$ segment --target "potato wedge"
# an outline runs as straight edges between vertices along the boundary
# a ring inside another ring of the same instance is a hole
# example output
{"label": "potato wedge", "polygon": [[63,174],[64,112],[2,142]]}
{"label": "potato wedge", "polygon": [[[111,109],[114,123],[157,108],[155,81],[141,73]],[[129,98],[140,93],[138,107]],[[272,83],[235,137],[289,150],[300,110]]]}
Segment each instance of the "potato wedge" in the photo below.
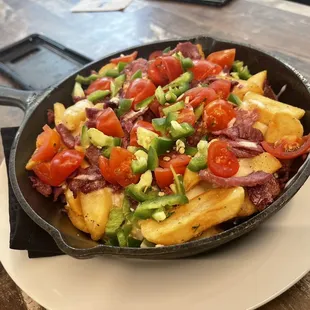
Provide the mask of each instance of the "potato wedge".
{"label": "potato wedge", "polygon": [[66,109],[64,105],[62,103],[56,102],[58,103],[55,103],[53,107],[54,107],[54,121],[56,126],[60,124],[61,122],[62,124],[62,118],[63,120],[64,113]]}
{"label": "potato wedge", "polygon": [[214,188],[212,184],[204,181],[202,181],[200,182],[186,193],[186,195],[188,198],[190,200],[197,196],[198,196],[213,188]]}
{"label": "potato wedge", "polygon": [[213,226],[215,227],[212,227],[203,232],[202,234],[192,239],[193,240],[197,240],[205,238],[208,238],[218,234],[223,231],[223,230],[217,227],[217,226]]}
{"label": "potato wedge", "polygon": [[239,169],[236,175],[235,176],[245,176],[255,171],[263,171],[267,173],[274,173],[282,167],[282,165],[280,161],[268,152],[264,152],[252,158],[242,158],[238,160],[239,162]]}
{"label": "potato wedge", "polygon": [[198,173],[197,172],[193,172],[187,168],[186,169],[184,175],[183,181],[185,189],[186,192],[193,188],[195,186],[200,182],[200,178]]}
{"label": "potato wedge", "polygon": [[237,216],[239,217],[243,217],[250,216],[252,215],[258,211],[254,204],[251,202],[247,194],[246,193],[245,198],[244,203],[243,203],[239,212]]}
{"label": "potato wedge", "polygon": [[81,205],[85,221],[90,234],[92,239],[96,241],[100,239],[104,235],[105,227],[109,217],[109,213],[112,206],[112,195],[111,190],[107,188],[103,188],[96,191],[91,192],[87,194],[80,193],[79,196],[81,201]]}
{"label": "potato wedge", "polygon": [[254,83],[262,89],[264,88],[264,84],[267,78],[267,72],[268,71],[264,70],[250,77],[247,81],[249,83]]}
{"label": "potato wedge", "polygon": [[140,222],[142,235],[149,241],[157,244],[170,245],[183,243],[199,235],[211,227],[235,217],[239,212],[244,200],[244,190],[241,186],[236,188],[222,189],[213,189],[191,200],[188,204],[176,207],[173,214],[168,218],[160,223],[151,219],[145,220]]}
{"label": "potato wedge", "polygon": [[306,112],[302,109],[298,108],[281,102],[273,100],[251,91],[245,94],[241,108],[249,110],[257,109],[260,114],[259,121],[269,126],[269,123],[273,118],[276,113],[287,113],[296,118],[301,119]]}
{"label": "potato wedge", "polygon": [[65,190],[65,195],[67,203],[68,204],[64,207],[67,211],[68,216],[73,225],[78,229],[86,233],[90,233],[86,225],[83,214],[80,199],[79,197],[75,198],[73,196],[73,192],[69,189]]}
{"label": "potato wedge", "polygon": [[279,112],[274,115],[268,126],[268,128],[264,136],[265,140],[269,143],[274,143],[279,140],[284,136],[288,135],[292,135],[296,136],[300,138],[303,136],[303,127],[301,123],[298,119],[287,113]]}
{"label": "potato wedge", "polygon": [[247,81],[241,80],[236,80],[240,83],[236,86],[235,86],[232,92],[233,93],[238,96],[242,101],[247,92],[252,92],[260,95],[263,94],[263,89],[255,83]]}
{"label": "potato wedge", "polygon": [[93,107],[93,103],[86,99],[79,101],[66,109],[63,115],[62,121],[65,126],[71,131],[72,131],[79,127],[80,123],[86,119],[86,113],[85,109]]}
{"label": "potato wedge", "polygon": [[267,125],[257,121],[257,123],[256,121],[253,125],[253,128],[255,128],[261,131],[264,136],[267,131],[268,127]]}

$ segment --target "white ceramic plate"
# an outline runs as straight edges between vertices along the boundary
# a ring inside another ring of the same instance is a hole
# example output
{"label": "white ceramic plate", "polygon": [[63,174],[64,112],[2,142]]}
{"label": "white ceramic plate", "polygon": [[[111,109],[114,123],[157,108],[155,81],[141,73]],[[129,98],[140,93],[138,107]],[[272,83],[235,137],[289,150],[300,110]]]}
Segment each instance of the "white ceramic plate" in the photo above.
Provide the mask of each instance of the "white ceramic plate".
{"label": "white ceramic plate", "polygon": [[298,281],[310,268],[310,216],[309,199],[310,179],[292,200],[278,213],[252,233],[211,253],[195,258],[165,261],[148,261],[107,257],[100,257],[88,260],[78,260],[65,256],[35,259],[28,259],[26,251],[10,250],[8,244],[9,236],[8,213],[8,190],[5,164],[0,165],[0,258],[4,267],[19,287],[44,307],[54,310],[117,309],[126,308],[126,310],[188,309],[227,309],[234,310],[253,309],[274,298]]}

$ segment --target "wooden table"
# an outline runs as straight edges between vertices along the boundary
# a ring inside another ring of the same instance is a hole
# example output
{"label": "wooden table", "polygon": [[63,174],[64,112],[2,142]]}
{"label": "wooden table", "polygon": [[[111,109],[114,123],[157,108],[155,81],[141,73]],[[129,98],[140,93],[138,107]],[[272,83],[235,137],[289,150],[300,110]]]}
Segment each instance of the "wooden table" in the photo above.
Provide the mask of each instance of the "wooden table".
{"label": "wooden table", "polygon": [[[223,8],[217,8],[197,5],[181,4],[166,1],[136,0],[123,12],[96,13],[85,13],[71,14],[70,9],[77,0],[0,0],[0,48],[22,38],[31,33],[41,33],[53,39],[94,59],[98,58],[106,54],[134,45],[158,40],[202,34],[249,43],[271,52],[285,59],[299,70],[309,79],[310,75],[310,7],[290,2],[279,0],[235,0]],[[265,310],[302,310],[310,309],[310,273],[289,290],[260,309]],[[0,264],[0,310],[37,309],[43,309],[17,288]],[[0,107],[0,127],[19,125],[23,116],[22,112],[15,108],[5,107]],[[8,84],[5,80],[0,78],[0,84]],[[0,154],[0,163],[4,157],[1,149]]]}

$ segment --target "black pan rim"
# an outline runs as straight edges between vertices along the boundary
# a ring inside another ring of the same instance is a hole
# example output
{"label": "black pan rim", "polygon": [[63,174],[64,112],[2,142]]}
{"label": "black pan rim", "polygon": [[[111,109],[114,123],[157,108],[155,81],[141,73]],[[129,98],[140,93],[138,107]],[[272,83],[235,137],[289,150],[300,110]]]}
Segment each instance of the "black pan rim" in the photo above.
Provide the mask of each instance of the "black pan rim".
{"label": "black pan rim", "polygon": [[[81,249],[72,247],[67,244],[63,238],[59,230],[48,223],[38,215],[26,201],[18,185],[17,178],[15,172],[16,148],[18,144],[20,135],[32,113],[41,102],[55,89],[62,85],[63,82],[85,69],[91,69],[94,65],[100,61],[107,60],[120,54],[139,48],[161,43],[165,43],[176,44],[181,41],[190,41],[202,39],[208,39],[217,42],[233,44],[258,51],[278,61],[295,74],[299,80],[306,88],[310,95],[310,84],[300,72],[286,62],[275,56],[251,45],[202,35],[186,37],[171,40],[157,41],[148,43],[143,45],[138,45],[113,53],[94,61],[75,72],[58,83],[57,85],[46,90],[37,97],[30,109],[26,113],[25,117],[18,131],[11,150],[9,166],[9,174],[12,187],[18,201],[24,210],[32,220],[51,235],[60,249],[65,253],[76,258],[89,258],[100,255],[109,254],[131,257],[155,259],[164,259],[167,254],[171,254],[183,251],[189,251],[193,249],[201,248],[202,253],[207,245],[208,249],[226,243],[243,235],[254,229],[261,223],[282,208],[298,191],[310,175],[310,157],[308,156],[306,160],[294,177],[289,181],[290,185],[285,192],[268,207],[264,210],[243,223],[212,237],[187,242],[183,244],[151,248],[124,248],[99,244],[92,248],[87,248]],[[234,238],[230,237],[234,234]]]}

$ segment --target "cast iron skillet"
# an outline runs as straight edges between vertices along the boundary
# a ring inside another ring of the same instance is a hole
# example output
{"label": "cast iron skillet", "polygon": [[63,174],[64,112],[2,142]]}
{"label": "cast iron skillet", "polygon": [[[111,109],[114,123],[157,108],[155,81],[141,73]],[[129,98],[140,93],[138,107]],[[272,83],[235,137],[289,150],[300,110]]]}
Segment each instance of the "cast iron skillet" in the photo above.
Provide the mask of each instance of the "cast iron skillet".
{"label": "cast iron skillet", "polygon": [[[35,191],[31,186],[25,166],[34,149],[36,137],[41,131],[43,126],[46,122],[46,112],[48,108],[52,108],[53,104],[58,101],[68,106],[72,104],[71,94],[76,74],[89,75],[91,69],[97,70],[112,58],[118,56],[121,52],[125,54],[138,50],[140,57],[147,57],[155,50],[162,50],[169,46],[173,47],[179,42],[191,40],[194,44],[200,43],[206,54],[219,50],[230,48],[237,48],[237,58],[244,61],[249,67],[252,73],[256,73],[264,69],[268,69],[268,79],[275,91],[279,91],[282,86],[286,84],[287,89],[280,99],[284,102],[307,110],[310,102],[310,86],[300,73],[289,65],[255,48],[241,44],[205,37],[196,38],[159,42],[136,47],[110,55],[92,63],[67,78],[54,87],[49,88],[42,93],[19,91],[4,87],[0,87],[0,103],[7,105],[11,104],[22,108],[26,114],[15,139],[12,149],[9,166],[9,176],[15,194],[22,207],[31,218],[40,226],[52,235],[61,250],[71,256],[78,258],[88,258],[98,255],[111,254],[137,258],[157,259],[178,258],[194,255],[212,249],[239,237],[254,229],[261,223],[284,206],[302,186],[310,174],[310,160],[309,156],[277,200],[262,212],[254,216],[246,221],[215,236],[178,245],[154,248],[121,248],[99,244],[93,241],[86,235],[74,228],[69,220],[51,200],[47,199]],[[305,134],[310,133],[310,117],[308,111],[303,120]]]}

